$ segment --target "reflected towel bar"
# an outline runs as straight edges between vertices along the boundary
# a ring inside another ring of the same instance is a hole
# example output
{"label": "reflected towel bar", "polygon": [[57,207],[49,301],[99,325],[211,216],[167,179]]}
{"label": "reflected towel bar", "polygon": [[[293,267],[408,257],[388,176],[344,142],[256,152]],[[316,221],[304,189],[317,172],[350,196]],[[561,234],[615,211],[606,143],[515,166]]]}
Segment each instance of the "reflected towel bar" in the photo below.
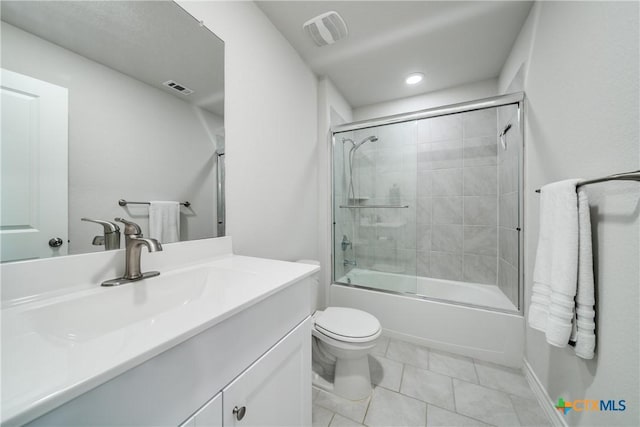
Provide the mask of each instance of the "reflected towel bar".
{"label": "reflected towel bar", "polygon": [[[635,181],[640,182],[640,170],[616,174],[611,175],[599,178],[588,180],[583,181],[577,184],[577,188],[578,187],[585,185],[617,180],[623,181]],[[542,191],[539,189],[534,190],[538,193]]]}
{"label": "reflected towel bar", "polygon": [[409,205],[340,205],[339,208],[352,208],[356,209],[367,208],[409,208]]}
{"label": "reflected towel bar", "polygon": [[[121,206],[125,206],[129,204],[143,204],[150,205],[150,202],[141,202],[127,201],[123,199],[119,199],[118,204]],[[186,202],[181,202],[180,205],[182,205],[186,207],[190,207],[191,203],[188,201],[184,201]]]}

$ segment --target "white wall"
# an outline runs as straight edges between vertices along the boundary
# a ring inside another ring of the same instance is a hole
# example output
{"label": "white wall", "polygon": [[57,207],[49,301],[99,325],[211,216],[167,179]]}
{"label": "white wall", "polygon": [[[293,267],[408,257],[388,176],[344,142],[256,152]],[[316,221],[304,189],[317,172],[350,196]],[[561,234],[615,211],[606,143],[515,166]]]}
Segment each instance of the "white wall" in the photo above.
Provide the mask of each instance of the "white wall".
{"label": "white wall", "polygon": [[332,195],[331,182],[331,127],[346,122],[353,122],[352,108],[333,84],[328,78],[323,78],[318,85],[318,193],[319,207],[318,230],[318,246],[319,260],[321,264],[320,285],[316,296],[317,308],[324,308],[328,303],[328,290],[331,280],[331,236],[332,230],[331,199]]}
{"label": "white wall", "polygon": [[235,253],[288,260],[318,257],[318,188],[316,148],[317,134],[317,79],[294,50],[253,2],[201,2],[179,1],[180,5],[204,24],[225,42],[225,106],[227,195],[227,234],[233,237]]}
{"label": "white wall", "polygon": [[410,112],[457,103],[480,99],[497,95],[497,79],[491,79],[415,96],[359,107],[353,110],[353,117],[355,121],[363,120]]}
{"label": "white wall", "polygon": [[23,74],[61,86],[69,89],[69,254],[104,250],[103,246],[91,245],[93,236],[103,233],[99,225],[79,221],[83,217],[111,220],[118,216],[128,217],[142,226],[144,234],[148,235],[148,210],[146,206],[123,208],[116,203],[121,198],[132,200],[190,200],[192,209],[181,208],[181,240],[215,236],[215,212],[214,163],[215,135],[223,126],[221,118],[192,106],[173,96],[10,25],[2,21],[2,67]]}
{"label": "white wall", "polygon": [[[546,183],[573,177],[596,177],[640,168],[639,115],[639,6],[637,2],[540,2],[535,5],[500,78],[500,87],[505,88],[524,60],[526,102],[525,131],[525,307],[529,304],[538,233],[538,196],[533,190]],[[595,359],[586,361],[576,357],[571,347],[561,349],[548,345],[542,333],[526,327],[526,358],[552,399],[626,399],[626,412],[571,412],[565,417],[570,425],[638,425],[640,421],[639,329],[640,247],[640,184],[614,182],[589,186],[592,221],[595,271],[597,284],[597,346]]]}

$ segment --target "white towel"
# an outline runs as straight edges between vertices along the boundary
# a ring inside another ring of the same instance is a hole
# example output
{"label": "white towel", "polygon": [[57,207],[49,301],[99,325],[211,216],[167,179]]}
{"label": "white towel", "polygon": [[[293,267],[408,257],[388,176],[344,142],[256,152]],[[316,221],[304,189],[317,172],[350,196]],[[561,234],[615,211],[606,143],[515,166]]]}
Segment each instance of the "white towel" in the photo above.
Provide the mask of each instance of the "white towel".
{"label": "white towel", "polygon": [[591,226],[588,197],[585,188],[579,187],[578,192],[579,249],[577,294],[575,299],[576,307],[571,339],[575,343],[575,351],[578,356],[585,359],[593,359],[596,341],[595,332],[595,290],[594,283]]}
{"label": "white towel", "polygon": [[[570,339],[575,322],[577,328],[576,337],[580,342],[580,352],[576,345],[576,352],[580,357],[589,358],[589,347],[592,351],[595,346],[593,301],[594,295],[591,249],[591,240],[588,202],[585,191],[581,190],[580,210],[575,186],[580,180],[573,179],[550,184],[542,188],[540,204],[540,232],[533,277],[534,281],[528,319],[531,327],[545,332],[547,341],[554,346],[565,347]],[[574,322],[577,292],[580,299],[578,321]],[[580,265],[580,283],[578,280]]]}
{"label": "white towel", "polygon": [[178,242],[180,239],[180,204],[175,201],[151,201],[149,207],[149,221],[150,237],[155,239],[162,243],[167,243]]}

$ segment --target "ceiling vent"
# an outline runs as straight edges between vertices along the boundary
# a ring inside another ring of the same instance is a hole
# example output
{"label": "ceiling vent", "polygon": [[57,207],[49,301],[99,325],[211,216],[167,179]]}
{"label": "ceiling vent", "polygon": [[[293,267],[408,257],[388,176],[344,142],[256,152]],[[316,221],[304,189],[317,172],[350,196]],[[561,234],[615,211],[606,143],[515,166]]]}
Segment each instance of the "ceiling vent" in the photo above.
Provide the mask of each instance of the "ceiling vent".
{"label": "ceiling vent", "polygon": [[331,11],[312,18],[303,24],[303,28],[317,46],[323,46],[332,44],[344,38],[348,35],[348,29],[342,17],[336,11]]}
{"label": "ceiling vent", "polygon": [[170,80],[165,82],[162,84],[184,95],[189,95],[195,92],[183,85],[179,84],[172,80]]}

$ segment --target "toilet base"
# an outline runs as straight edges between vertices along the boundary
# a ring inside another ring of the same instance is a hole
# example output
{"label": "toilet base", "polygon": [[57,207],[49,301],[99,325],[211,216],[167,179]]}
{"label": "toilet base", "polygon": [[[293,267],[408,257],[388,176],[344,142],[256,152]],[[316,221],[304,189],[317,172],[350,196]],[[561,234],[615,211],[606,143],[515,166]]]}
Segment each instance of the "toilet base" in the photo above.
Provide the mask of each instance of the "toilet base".
{"label": "toilet base", "polygon": [[359,400],[367,398],[371,393],[372,389],[370,375],[368,359],[368,355],[364,355],[363,357],[355,359],[338,359],[336,363],[333,392],[335,394],[350,400]]}
{"label": "toilet base", "polygon": [[361,400],[370,396],[372,389],[368,359],[368,355],[362,358],[356,359],[340,359],[336,362],[335,369],[335,373],[331,381],[324,375],[314,370],[312,373],[312,385],[320,389],[350,400]]}

